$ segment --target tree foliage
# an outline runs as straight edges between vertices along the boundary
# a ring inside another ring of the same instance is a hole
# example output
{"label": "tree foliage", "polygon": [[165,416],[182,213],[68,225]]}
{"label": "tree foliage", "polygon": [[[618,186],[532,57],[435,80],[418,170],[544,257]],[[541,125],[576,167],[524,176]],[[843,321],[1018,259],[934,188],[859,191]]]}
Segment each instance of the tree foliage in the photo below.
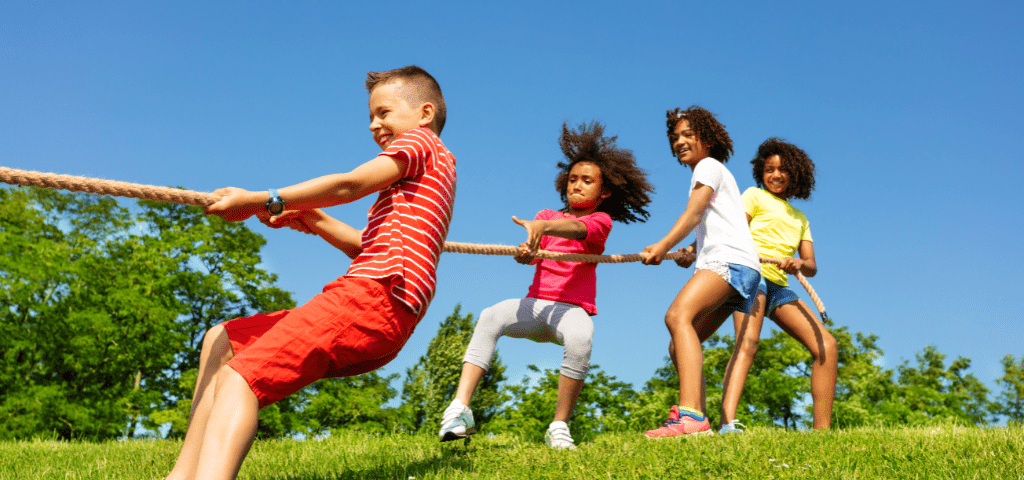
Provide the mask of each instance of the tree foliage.
{"label": "tree foliage", "polygon": [[308,403],[303,411],[302,416],[311,435],[321,435],[340,428],[360,430],[379,433],[412,430],[412,425],[408,413],[409,407],[405,406],[390,408],[385,406],[399,394],[390,384],[399,377],[398,373],[384,376],[374,371],[359,376],[323,379],[312,385]]}
{"label": "tree foliage", "polygon": [[966,372],[970,365],[970,359],[958,357],[947,367],[944,361],[946,356],[938,351],[934,346],[926,346],[924,351],[916,355],[918,366],[913,368],[906,360],[898,369],[899,375],[898,397],[890,399],[899,406],[896,422],[909,425],[917,425],[933,423],[937,421],[950,421],[981,425],[987,424],[990,416],[988,409],[989,403],[987,397],[989,390],[972,374]]}
{"label": "tree foliage", "polygon": [[[442,413],[454,397],[461,374],[464,355],[475,326],[472,313],[461,315],[461,305],[457,305],[452,313],[440,324],[437,335],[429,343],[426,354],[411,368],[407,369],[402,391],[402,403],[409,408],[408,414],[413,429],[419,431],[439,430]],[[481,380],[474,395],[471,407],[478,426],[490,421],[496,410],[506,400],[499,387],[504,380],[504,368],[496,350],[490,368]]]}
{"label": "tree foliage", "polygon": [[[627,409],[637,401],[637,395],[630,384],[622,382],[602,371],[598,365],[591,365],[570,421],[570,426],[576,441],[585,440],[597,432],[608,431],[622,431],[626,428],[630,413]],[[506,390],[511,400],[497,414],[487,430],[497,432],[518,432],[525,435],[535,436],[546,431],[554,416],[558,393],[558,385],[560,374],[558,369],[546,369],[542,371],[534,365],[528,365],[527,370],[534,373],[523,377],[519,384],[507,386]]]}
{"label": "tree foliage", "polygon": [[1011,355],[1006,355],[1001,360],[1005,374],[995,381],[1003,389],[993,406],[994,413],[1005,416],[1008,421],[1019,425],[1024,423],[1024,356],[1018,359]]}
{"label": "tree foliage", "polygon": [[[256,267],[263,240],[243,226],[205,217],[198,208],[141,201],[137,214],[110,198],[83,194],[66,194],[48,189],[0,188],[0,352],[0,381],[5,387],[0,393],[0,438],[24,438],[41,435],[62,438],[103,439],[134,436],[140,425],[156,426],[149,416],[158,410],[176,407],[177,400],[191,395],[179,382],[182,373],[198,363],[197,339],[205,328],[250,310],[292,306],[289,295],[270,285],[275,278]],[[206,289],[190,293],[190,285],[203,285]]]}

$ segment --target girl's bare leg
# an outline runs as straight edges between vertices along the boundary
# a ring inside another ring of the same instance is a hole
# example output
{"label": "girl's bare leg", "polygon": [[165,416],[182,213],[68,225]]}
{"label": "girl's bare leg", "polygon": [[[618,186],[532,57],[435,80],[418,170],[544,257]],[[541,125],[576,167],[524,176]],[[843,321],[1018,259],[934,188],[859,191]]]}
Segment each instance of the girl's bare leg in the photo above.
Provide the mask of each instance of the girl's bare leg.
{"label": "girl's bare leg", "polygon": [[837,345],[834,338],[817,317],[804,302],[797,300],[777,307],[770,316],[784,331],[804,345],[811,352],[813,359],[811,382],[811,391],[813,402],[814,416],[813,429],[830,429],[832,411],[837,375]]}
{"label": "girl's bare leg", "polygon": [[680,383],[679,406],[700,410],[701,402],[702,364],[701,335],[710,336],[727,317],[729,312],[718,308],[737,291],[716,274],[707,270],[698,270],[683,288],[672,303],[665,317],[666,324],[672,336],[672,341]]}
{"label": "girl's bare leg", "polygon": [[195,478],[195,471],[213,400],[216,386],[216,372],[234,356],[232,347],[223,327],[219,325],[210,329],[205,336],[201,350],[199,371],[189,418],[189,424],[180,454],[172,470],[166,478],[167,480],[190,479]]}
{"label": "girl's bare leg", "polygon": [[463,367],[455,397],[462,405],[469,406],[472,397],[479,382],[487,371],[482,368],[469,362],[464,362]]}
{"label": "girl's bare leg", "polygon": [[[717,329],[732,312],[731,310],[725,310],[720,308],[707,315],[697,322],[695,328],[701,344],[713,335]],[[706,396],[706,382],[701,368],[700,411],[707,415]],[[678,372],[679,366],[677,361],[674,342],[670,339],[669,350],[670,358],[674,367]]]}
{"label": "girl's bare leg", "polygon": [[560,374],[558,388],[558,395],[555,414],[553,420],[556,421],[568,422],[577,403],[579,395],[585,382],[585,379],[575,379]]}
{"label": "girl's bare leg", "polygon": [[760,333],[762,328],[766,297],[763,293],[759,292],[751,308],[752,314],[737,312],[733,315],[735,331],[735,346],[724,376],[723,391],[722,416],[719,424],[726,424],[736,419],[736,412],[745,384],[746,379],[757,351]]}

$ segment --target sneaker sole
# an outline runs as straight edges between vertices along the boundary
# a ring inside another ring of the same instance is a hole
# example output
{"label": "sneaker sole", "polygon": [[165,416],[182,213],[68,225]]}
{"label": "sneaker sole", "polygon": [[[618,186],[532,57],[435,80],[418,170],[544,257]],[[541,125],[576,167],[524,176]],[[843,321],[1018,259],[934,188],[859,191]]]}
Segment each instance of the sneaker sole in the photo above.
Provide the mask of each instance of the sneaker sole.
{"label": "sneaker sole", "polygon": [[711,430],[702,431],[686,434],[670,436],[656,436],[658,437],[644,435],[647,439],[651,440],[672,439],[685,438],[701,436],[713,436],[715,433]]}
{"label": "sneaker sole", "polygon": [[450,431],[445,433],[441,440],[442,443],[466,438],[470,435],[476,434],[475,428],[469,428],[465,434],[460,435]]}

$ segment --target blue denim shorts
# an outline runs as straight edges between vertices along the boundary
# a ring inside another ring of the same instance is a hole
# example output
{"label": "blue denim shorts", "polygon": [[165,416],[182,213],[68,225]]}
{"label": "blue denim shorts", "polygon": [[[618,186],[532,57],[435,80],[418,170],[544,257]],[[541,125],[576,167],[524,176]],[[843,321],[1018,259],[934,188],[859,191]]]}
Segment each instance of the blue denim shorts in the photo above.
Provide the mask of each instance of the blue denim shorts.
{"label": "blue denim shorts", "polygon": [[739,293],[725,302],[722,307],[736,311],[740,311],[746,313],[751,313],[750,309],[755,299],[761,279],[761,275],[759,271],[746,266],[728,263],[729,275],[728,283]]}
{"label": "blue denim shorts", "polygon": [[765,302],[767,306],[764,314],[767,316],[776,308],[782,305],[800,300],[795,292],[786,286],[782,286],[766,280],[762,277],[758,286],[758,290],[765,293],[766,297]]}

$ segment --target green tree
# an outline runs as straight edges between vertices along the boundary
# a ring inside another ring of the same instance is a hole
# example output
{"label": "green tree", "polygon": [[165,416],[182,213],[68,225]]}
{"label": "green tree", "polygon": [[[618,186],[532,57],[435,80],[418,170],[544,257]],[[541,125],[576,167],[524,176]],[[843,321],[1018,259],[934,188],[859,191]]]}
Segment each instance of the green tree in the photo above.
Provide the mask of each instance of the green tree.
{"label": "green tree", "polygon": [[[622,382],[600,370],[599,365],[591,365],[570,422],[570,427],[576,441],[584,441],[603,431],[622,431],[628,428],[631,413],[629,407],[636,404],[638,397],[631,384]],[[519,384],[505,387],[511,400],[488,426],[488,430],[499,432],[514,432],[528,436],[534,436],[546,430],[554,416],[558,393],[559,369],[547,369],[542,371],[534,365],[528,365],[527,369],[535,374],[537,380],[531,380],[530,375],[524,376]]]}
{"label": "green tree", "polygon": [[173,380],[168,372],[181,338],[170,328],[181,307],[159,294],[165,287],[169,263],[157,252],[146,249],[139,238],[125,234],[132,221],[129,212],[110,199],[87,195],[67,195],[48,189],[0,189],[0,277],[4,293],[0,313],[0,347],[4,351],[1,382],[6,386],[0,396],[0,437],[13,438],[55,434],[59,437],[99,439],[133,435],[137,424],[150,410]]}
{"label": "green tree", "polygon": [[[144,200],[139,202],[138,224],[151,249],[163,252],[174,264],[168,275],[168,287],[163,294],[176,300],[185,310],[175,319],[174,330],[184,338],[184,346],[177,350],[172,369],[186,382],[174,382],[155,414],[145,425],[152,429],[170,423],[169,437],[180,437],[184,435],[195,385],[195,377],[185,373],[198,367],[203,336],[207,330],[225,321],[254,314],[289,309],[296,305],[290,294],[276,286],[277,276],[258,267],[261,261],[260,251],[266,242],[262,236],[250,230],[241,222],[226,222],[215,216],[206,216],[199,207]],[[304,390],[262,409],[257,435],[261,438],[279,438],[306,431],[301,414],[308,391]]]}
{"label": "green tree", "polygon": [[894,424],[899,421],[901,408],[888,400],[897,397],[899,388],[894,378],[894,372],[890,369],[884,369],[877,365],[884,353],[877,345],[878,337],[872,334],[866,335],[860,332],[849,334],[848,327],[844,326],[830,330],[837,342],[838,360],[838,370],[837,383],[833,407],[833,426],[839,428],[849,428],[861,426]]}
{"label": "green tree", "polygon": [[[441,415],[453,398],[460,379],[464,355],[475,326],[472,313],[461,315],[461,304],[455,307],[452,313],[440,324],[437,335],[429,343],[426,354],[411,368],[407,369],[402,391],[402,403],[407,409],[412,428],[418,431],[440,430]],[[483,377],[475,392],[471,406],[478,427],[489,422],[505,399],[500,389],[505,370],[496,350],[489,369]]]}
{"label": "green tree", "polygon": [[409,408],[404,406],[392,408],[385,405],[398,396],[398,391],[390,385],[399,378],[399,374],[381,375],[376,370],[359,376],[324,379],[313,384],[308,403],[302,414],[311,435],[321,435],[336,429],[353,429],[376,432],[410,431],[412,427],[408,413]]}
{"label": "green tree", "polygon": [[993,405],[993,413],[1005,416],[1009,421],[1019,425],[1024,423],[1024,355],[1018,360],[1013,355],[1006,355],[1001,360],[1004,370],[1004,375],[995,381],[1003,389]]}
{"label": "green tree", "polygon": [[959,357],[946,367],[944,362],[945,356],[933,346],[927,346],[923,352],[916,355],[918,366],[914,369],[906,360],[898,369],[899,374],[898,381],[900,386],[897,397],[890,399],[903,407],[901,423],[912,425],[932,423],[936,421],[959,421],[974,424],[987,424],[989,415],[987,395],[989,391],[973,374],[965,373],[970,366],[970,359]]}
{"label": "green tree", "polygon": [[226,222],[218,217],[205,215],[200,207],[144,200],[139,202],[141,210],[138,216],[139,228],[144,230],[150,247],[165,253],[174,263],[169,293],[187,308],[184,314],[177,318],[177,328],[186,338],[187,346],[176,360],[175,369],[181,373],[198,365],[203,334],[214,326],[225,321],[254,314],[294,308],[295,304],[290,293],[274,286],[278,276],[257,267],[262,260],[259,254],[266,242],[263,236],[250,230],[242,222]]}
{"label": "green tree", "polygon": [[[273,286],[274,277],[257,268],[262,238],[240,225],[205,217],[198,208],[142,201],[137,214],[108,197],[82,194],[67,194],[48,189],[0,188],[0,303],[0,381],[6,386],[0,393],[0,438],[23,438],[36,435],[96,439],[134,436],[139,426],[158,427],[150,415],[170,421],[176,434],[185,422],[194,381],[181,374],[198,365],[198,342],[208,326],[253,312],[287,308],[293,304],[288,294]],[[261,422],[261,434],[277,434],[300,422]],[[293,421],[298,406],[283,402],[275,408]]]}

